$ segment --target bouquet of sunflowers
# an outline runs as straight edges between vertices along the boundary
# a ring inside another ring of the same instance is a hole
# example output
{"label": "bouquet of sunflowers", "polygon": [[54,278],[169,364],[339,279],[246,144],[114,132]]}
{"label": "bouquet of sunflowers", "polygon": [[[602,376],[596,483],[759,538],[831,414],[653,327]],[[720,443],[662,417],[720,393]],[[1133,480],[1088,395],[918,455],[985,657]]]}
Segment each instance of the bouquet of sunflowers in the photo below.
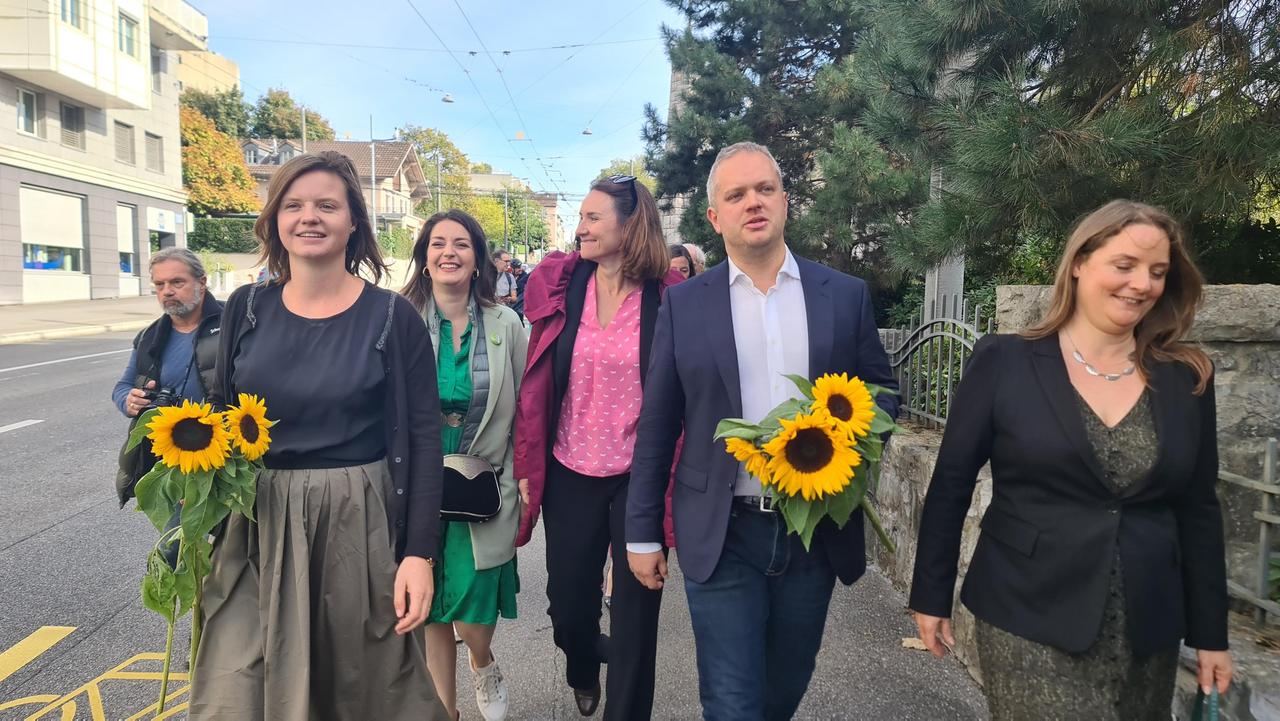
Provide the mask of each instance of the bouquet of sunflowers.
{"label": "bouquet of sunflowers", "polygon": [[790,532],[798,534],[807,550],[821,520],[829,517],[842,528],[857,509],[862,508],[882,543],[891,551],[895,549],[866,495],[877,478],[885,434],[900,430],[889,415],[875,404],[875,396],[892,391],[844,375],[825,375],[812,382],[801,376],[788,375],[804,396],[778,404],[760,423],[750,423],[742,419],[724,419],[718,424],[715,439],[725,439],[727,452],[746,465],[746,470],[761,481],[764,491],[775,498],[774,505],[782,515]]}
{"label": "bouquet of sunflowers", "polygon": [[201,605],[202,582],[211,570],[212,532],[234,511],[252,520],[256,493],[256,477],[271,441],[268,429],[276,423],[266,419],[266,406],[257,396],[239,394],[239,404],[223,412],[213,412],[210,405],[184,401],[182,405],[148,409],[134,426],[127,447],[131,449],[147,437],[159,461],[134,487],[138,507],[162,534],[149,554],[141,589],[143,605],[165,617],[167,625],[166,646],[157,714],[164,710],[174,630],[177,619],[192,610],[190,666],[193,670],[202,628]]}

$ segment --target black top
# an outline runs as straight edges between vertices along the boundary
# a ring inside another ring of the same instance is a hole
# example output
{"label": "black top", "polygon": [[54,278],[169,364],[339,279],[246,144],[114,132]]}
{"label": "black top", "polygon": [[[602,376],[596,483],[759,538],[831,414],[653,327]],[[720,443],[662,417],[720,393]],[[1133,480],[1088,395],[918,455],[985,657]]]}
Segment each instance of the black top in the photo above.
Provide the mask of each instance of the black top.
{"label": "black top", "polygon": [[258,293],[253,307],[261,331],[244,337],[234,358],[233,384],[237,392],[254,394],[264,399],[271,419],[280,421],[271,431],[272,443],[263,460],[268,468],[334,468],[360,465],[382,458],[386,452],[386,436],[383,424],[386,380],[381,355],[375,347],[387,319],[387,301],[367,283],[353,305],[336,315],[318,320],[295,315],[284,306],[281,285],[267,286]]}
{"label": "black top", "polygon": [[1222,514],[1215,491],[1218,475],[1215,397],[1211,383],[1202,395],[1194,395],[1195,375],[1184,363],[1151,361],[1147,396],[1157,437],[1151,467],[1121,489],[1109,478],[1103,453],[1093,446],[1055,334],[1033,341],[1017,336],[989,334],[978,342],[954,400],[922,513],[910,608],[933,616],[950,616],[963,526],[979,469],[989,460],[993,479],[992,500],[981,522],[981,532],[960,596],[975,616],[1018,636],[1078,654],[1094,643],[1102,622],[1112,562],[1118,550],[1123,564],[1127,609],[1142,609],[1128,618],[1133,651],[1141,656],[1176,645],[1181,637],[1193,648],[1218,651],[1227,647],[1227,598]]}
{"label": "black top", "polygon": [[[364,295],[377,297],[376,304],[384,309],[375,325],[380,329],[375,347],[380,356],[388,386],[377,402],[382,403],[386,453],[395,491],[386,498],[388,519],[395,530],[395,547],[397,561],[405,556],[436,557],[439,543],[439,514],[442,489],[441,419],[431,338],[421,317],[406,299],[382,288],[366,288]],[[210,401],[219,409],[236,399],[234,358],[245,341],[256,334],[260,321],[256,314],[260,294],[272,290],[269,284],[248,284],[235,290],[225,304],[217,365],[217,383],[210,390]],[[269,417],[278,417],[269,406]],[[275,427],[273,435],[283,427]]]}

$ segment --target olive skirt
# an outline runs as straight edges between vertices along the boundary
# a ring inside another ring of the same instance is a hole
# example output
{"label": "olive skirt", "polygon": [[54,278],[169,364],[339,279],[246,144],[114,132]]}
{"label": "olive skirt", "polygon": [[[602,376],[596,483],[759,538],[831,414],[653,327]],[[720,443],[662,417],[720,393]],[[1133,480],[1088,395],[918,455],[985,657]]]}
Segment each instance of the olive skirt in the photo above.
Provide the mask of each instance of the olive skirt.
{"label": "olive skirt", "polygon": [[384,501],[393,484],[385,460],[359,466],[333,469],[266,470],[259,474],[255,524],[235,513],[213,552],[213,568],[203,587],[205,625],[194,672],[189,715],[191,719],[312,721],[322,719],[443,721],[447,719],[426,668],[422,630],[396,636],[393,586],[397,569]]}

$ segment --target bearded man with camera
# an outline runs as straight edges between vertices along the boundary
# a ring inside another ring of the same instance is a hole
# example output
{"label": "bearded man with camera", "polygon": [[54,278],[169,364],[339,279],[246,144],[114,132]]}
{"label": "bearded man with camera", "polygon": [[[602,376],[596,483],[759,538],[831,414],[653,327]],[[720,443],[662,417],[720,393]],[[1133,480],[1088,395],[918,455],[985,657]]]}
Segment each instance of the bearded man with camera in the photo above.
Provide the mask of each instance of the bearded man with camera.
{"label": "bearded man with camera", "polygon": [[[152,406],[180,405],[182,401],[203,402],[215,378],[214,366],[217,353],[222,305],[207,289],[206,272],[198,256],[186,248],[166,248],[152,254],[149,265],[151,281],[164,314],[135,337],[131,356],[122,377],[115,385],[113,399],[118,409],[132,420]],[[121,451],[117,487],[122,506],[132,495],[133,486],[155,463],[145,442],[132,451]]]}

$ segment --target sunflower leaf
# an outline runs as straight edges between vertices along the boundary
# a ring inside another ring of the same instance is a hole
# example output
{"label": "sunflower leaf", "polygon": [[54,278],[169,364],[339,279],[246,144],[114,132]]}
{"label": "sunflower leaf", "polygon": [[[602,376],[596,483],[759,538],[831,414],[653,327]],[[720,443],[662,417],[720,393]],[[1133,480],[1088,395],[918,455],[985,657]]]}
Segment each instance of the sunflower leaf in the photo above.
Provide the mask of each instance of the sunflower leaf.
{"label": "sunflower leaf", "polygon": [[174,573],[165,560],[161,549],[157,547],[152,549],[147,559],[147,571],[142,580],[141,589],[142,601],[147,608],[163,616],[170,625],[174,622],[174,598],[176,593]]}
{"label": "sunflower leaf", "polygon": [[126,450],[133,450],[151,431],[147,426],[155,415],[160,411],[156,408],[150,408],[139,416],[130,431],[126,447]]}
{"label": "sunflower leaf", "polygon": [[158,462],[155,467],[140,479],[135,488],[138,510],[145,513],[157,531],[163,531],[179,498],[173,491],[171,480],[173,470]]}
{"label": "sunflower leaf", "polygon": [[814,400],[813,386],[813,382],[803,376],[794,374],[786,374],[785,377],[792,381],[808,400]]}
{"label": "sunflower leaf", "polygon": [[838,528],[843,528],[848,522],[858,504],[851,486],[827,499],[827,513],[832,519]]}
{"label": "sunflower leaf", "polygon": [[179,602],[178,617],[183,616],[189,611],[193,604],[197,593],[197,589],[200,579],[197,575],[195,565],[192,557],[194,549],[188,544],[184,542],[178,567],[174,573],[174,591]]}
{"label": "sunflower leaf", "polygon": [[812,509],[812,502],[804,500],[801,496],[783,497],[779,504],[779,510],[783,516],[789,531],[800,536],[807,551],[812,537],[812,530],[809,526],[809,521]]}
{"label": "sunflower leaf", "polygon": [[189,539],[204,539],[232,510],[226,505],[208,498],[197,503],[186,502],[182,510],[182,524],[184,536]]}
{"label": "sunflower leaf", "polygon": [[780,420],[784,418],[791,419],[807,411],[809,407],[809,402],[792,398],[779,404],[761,421],[760,426],[771,431],[781,427]]}
{"label": "sunflower leaf", "polygon": [[901,430],[886,414],[880,413],[876,413],[870,425],[870,434],[879,435],[897,430]]}
{"label": "sunflower leaf", "polygon": [[864,384],[874,398],[882,394],[893,394],[895,395],[899,392],[885,387],[870,383],[864,383]]}
{"label": "sunflower leaf", "polygon": [[742,419],[731,419],[721,420],[717,425],[714,440],[721,440],[727,438],[741,438],[747,440],[754,440],[768,432],[757,424],[750,423]]}

